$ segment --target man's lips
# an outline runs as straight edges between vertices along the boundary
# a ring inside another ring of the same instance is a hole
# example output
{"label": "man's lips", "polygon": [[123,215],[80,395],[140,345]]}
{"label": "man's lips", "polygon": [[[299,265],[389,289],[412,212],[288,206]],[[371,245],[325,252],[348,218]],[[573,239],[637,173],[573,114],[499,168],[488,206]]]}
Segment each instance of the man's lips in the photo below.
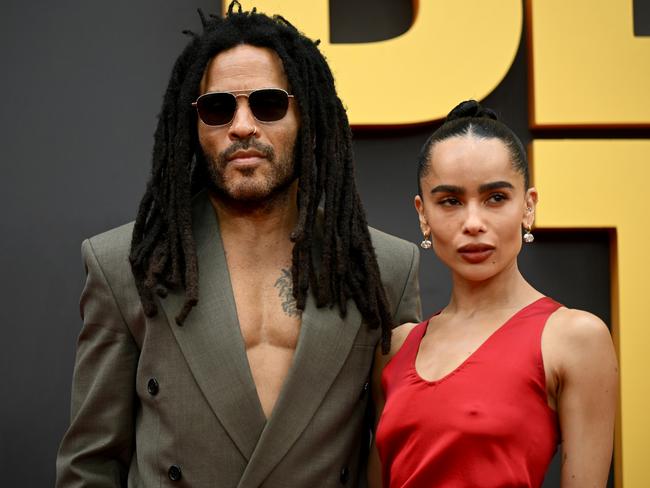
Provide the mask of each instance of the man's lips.
{"label": "man's lips", "polygon": [[495,247],[491,245],[482,243],[473,243],[471,244],[467,244],[458,248],[457,250],[463,259],[468,262],[474,264],[482,262],[489,258],[494,251]]}
{"label": "man's lips", "polygon": [[265,158],[264,154],[256,150],[239,150],[228,156],[227,160],[228,162],[243,163],[243,164],[256,162],[254,161]]}

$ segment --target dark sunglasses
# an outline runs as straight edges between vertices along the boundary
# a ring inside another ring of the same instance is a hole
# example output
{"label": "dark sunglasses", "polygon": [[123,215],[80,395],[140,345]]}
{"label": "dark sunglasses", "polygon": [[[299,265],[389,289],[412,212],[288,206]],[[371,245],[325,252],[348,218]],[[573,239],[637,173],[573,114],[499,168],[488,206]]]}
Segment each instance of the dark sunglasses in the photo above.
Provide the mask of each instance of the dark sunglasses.
{"label": "dark sunglasses", "polygon": [[264,88],[252,90],[239,90],[228,92],[210,92],[199,96],[192,106],[196,107],[199,117],[206,125],[215,126],[227,125],[233,120],[237,107],[237,97],[246,97],[252,114],[260,122],[273,122],[283,119],[288,110],[289,99],[295,96],[280,88]]}

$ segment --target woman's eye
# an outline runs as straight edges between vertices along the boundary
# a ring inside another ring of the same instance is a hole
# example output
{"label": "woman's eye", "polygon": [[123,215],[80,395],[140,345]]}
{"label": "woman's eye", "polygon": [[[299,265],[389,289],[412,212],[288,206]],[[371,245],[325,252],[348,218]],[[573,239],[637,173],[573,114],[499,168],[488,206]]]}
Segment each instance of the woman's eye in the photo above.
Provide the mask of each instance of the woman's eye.
{"label": "woman's eye", "polygon": [[494,203],[499,203],[504,201],[507,200],[507,196],[501,193],[496,193],[489,196],[488,200],[489,202]]}
{"label": "woman's eye", "polygon": [[451,197],[441,199],[438,203],[441,205],[446,206],[452,206],[460,204],[459,200],[455,198]]}

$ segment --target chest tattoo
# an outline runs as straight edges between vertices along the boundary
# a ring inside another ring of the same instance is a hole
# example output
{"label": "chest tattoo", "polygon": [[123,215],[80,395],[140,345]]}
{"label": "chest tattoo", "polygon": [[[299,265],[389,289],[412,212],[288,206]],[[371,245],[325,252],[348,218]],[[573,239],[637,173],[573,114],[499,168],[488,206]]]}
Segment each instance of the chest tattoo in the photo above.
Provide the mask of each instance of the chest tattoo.
{"label": "chest tattoo", "polygon": [[274,284],[274,288],[278,289],[279,295],[282,301],[281,305],[285,314],[291,317],[296,317],[300,315],[300,310],[297,309],[295,299],[293,295],[293,286],[291,274],[288,269],[282,269],[281,274]]}

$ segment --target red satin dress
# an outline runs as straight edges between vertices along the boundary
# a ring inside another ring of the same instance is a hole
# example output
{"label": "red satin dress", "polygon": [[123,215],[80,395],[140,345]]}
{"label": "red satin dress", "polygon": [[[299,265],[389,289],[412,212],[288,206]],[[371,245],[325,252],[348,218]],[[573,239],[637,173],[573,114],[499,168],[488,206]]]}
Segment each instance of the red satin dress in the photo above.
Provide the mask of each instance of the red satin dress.
{"label": "red satin dress", "polygon": [[548,406],[541,346],[541,335],[548,316],[562,305],[545,296],[523,308],[497,329],[475,352],[453,371],[436,381],[424,381],[415,370],[415,359],[429,321],[421,322],[412,330],[401,348],[384,368],[381,381],[386,401],[376,434],[376,442],[382,464],[384,486],[392,488],[471,488],[540,487],[559,440],[558,414]]}

